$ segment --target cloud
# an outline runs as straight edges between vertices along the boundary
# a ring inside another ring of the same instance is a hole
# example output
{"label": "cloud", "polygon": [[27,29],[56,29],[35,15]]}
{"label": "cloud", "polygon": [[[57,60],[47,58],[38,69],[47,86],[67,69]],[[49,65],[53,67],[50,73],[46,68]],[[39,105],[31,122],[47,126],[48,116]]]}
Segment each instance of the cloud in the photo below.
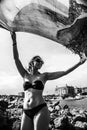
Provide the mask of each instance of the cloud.
{"label": "cloud", "polygon": [[20,76],[19,75],[15,75],[9,74],[5,72],[1,72],[0,79],[0,94],[16,94],[20,91],[22,91],[22,80]]}

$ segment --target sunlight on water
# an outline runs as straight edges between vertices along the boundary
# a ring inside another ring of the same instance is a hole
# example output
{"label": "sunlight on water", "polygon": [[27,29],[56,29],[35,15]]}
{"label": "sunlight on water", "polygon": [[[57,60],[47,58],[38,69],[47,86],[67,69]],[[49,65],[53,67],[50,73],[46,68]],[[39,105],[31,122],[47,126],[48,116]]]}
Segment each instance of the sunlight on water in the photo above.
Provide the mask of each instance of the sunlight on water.
{"label": "sunlight on water", "polygon": [[60,105],[63,106],[66,104],[71,108],[78,108],[87,109],[87,98],[80,100],[71,100],[73,101],[69,100],[71,101],[67,100],[69,101],[63,100],[61,100]]}

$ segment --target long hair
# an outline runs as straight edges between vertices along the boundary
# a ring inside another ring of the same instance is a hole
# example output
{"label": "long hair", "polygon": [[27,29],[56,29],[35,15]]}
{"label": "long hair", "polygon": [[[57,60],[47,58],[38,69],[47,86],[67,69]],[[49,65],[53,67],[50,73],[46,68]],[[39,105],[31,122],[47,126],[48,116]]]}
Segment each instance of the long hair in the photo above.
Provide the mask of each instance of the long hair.
{"label": "long hair", "polygon": [[28,65],[28,71],[31,72],[34,66],[34,60],[35,62],[38,58],[39,60],[43,65],[44,63],[44,62],[40,56],[37,55],[33,57],[30,61]]}

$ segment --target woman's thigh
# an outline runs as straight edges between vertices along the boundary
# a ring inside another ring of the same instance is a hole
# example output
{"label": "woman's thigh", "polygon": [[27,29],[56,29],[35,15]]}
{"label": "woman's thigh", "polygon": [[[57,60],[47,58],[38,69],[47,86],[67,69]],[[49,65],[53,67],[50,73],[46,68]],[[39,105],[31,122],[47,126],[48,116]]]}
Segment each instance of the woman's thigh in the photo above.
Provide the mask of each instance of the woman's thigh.
{"label": "woman's thigh", "polygon": [[30,118],[23,112],[21,123],[21,130],[34,130],[34,125],[32,119]]}
{"label": "woman's thigh", "polygon": [[38,113],[35,117],[34,120],[34,130],[48,130],[49,126],[50,117],[49,112],[47,107],[43,107]]}

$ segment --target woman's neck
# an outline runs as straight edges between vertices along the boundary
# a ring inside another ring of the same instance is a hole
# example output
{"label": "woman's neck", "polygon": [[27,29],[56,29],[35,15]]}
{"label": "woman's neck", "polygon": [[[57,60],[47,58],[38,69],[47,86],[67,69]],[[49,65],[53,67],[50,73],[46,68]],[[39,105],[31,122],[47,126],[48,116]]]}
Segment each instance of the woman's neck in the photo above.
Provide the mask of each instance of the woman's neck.
{"label": "woman's neck", "polygon": [[39,74],[38,69],[33,69],[31,72],[32,75],[38,75]]}

